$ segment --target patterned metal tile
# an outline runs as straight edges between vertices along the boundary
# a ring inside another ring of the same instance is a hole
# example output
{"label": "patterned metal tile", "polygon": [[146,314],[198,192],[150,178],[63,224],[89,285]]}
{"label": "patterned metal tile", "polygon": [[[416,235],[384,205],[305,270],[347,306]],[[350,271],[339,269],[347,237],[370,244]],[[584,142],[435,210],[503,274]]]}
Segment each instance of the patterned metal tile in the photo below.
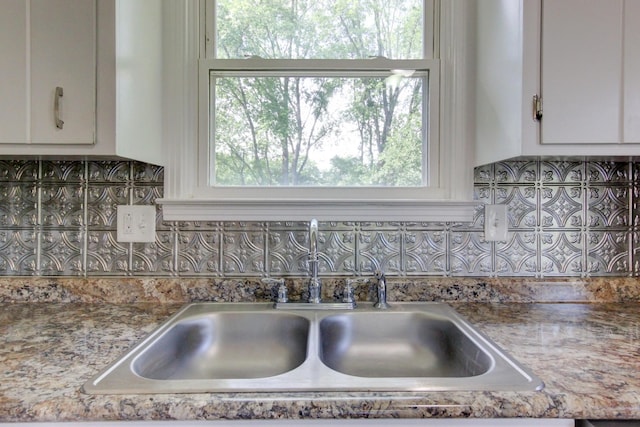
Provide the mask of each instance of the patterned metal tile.
{"label": "patterned metal tile", "polygon": [[629,226],[632,220],[630,213],[632,190],[626,186],[613,186],[609,187],[595,186],[589,187],[589,196],[587,201],[588,207],[587,217],[588,225],[592,228],[625,227]]}
{"label": "patterned metal tile", "polygon": [[90,228],[110,229],[115,230],[117,226],[116,220],[117,218],[117,205],[128,205],[129,197],[129,189],[126,185],[118,184],[114,185],[100,184],[90,184],[87,189],[87,223]]}
{"label": "patterned metal tile", "polygon": [[625,231],[589,231],[587,239],[587,273],[594,275],[624,275],[631,270],[631,256],[629,252],[630,242],[631,235]]}
{"label": "patterned metal tile", "polygon": [[585,181],[585,165],[583,162],[575,161],[540,161],[540,181],[546,185],[552,185],[556,184],[561,185],[565,185],[575,183],[581,183]]}
{"label": "patterned metal tile", "polygon": [[364,229],[358,234],[357,247],[358,252],[357,261],[357,267],[359,272],[372,272],[376,270],[384,271],[388,274],[397,274],[402,270],[401,250],[402,234],[397,230],[378,230]]}
{"label": "patterned metal tile", "polygon": [[482,276],[489,275],[493,272],[492,244],[484,240],[484,233],[474,232],[461,232],[455,231],[451,233],[450,241],[449,260],[450,267],[449,271],[451,275],[464,276]]}
{"label": "patterned metal tile", "polygon": [[[394,224],[394,228],[409,230],[442,230],[449,226],[453,226],[460,227],[464,225],[468,228],[474,227],[469,223],[465,222],[464,223],[460,223],[438,222],[432,221],[430,222],[403,222]],[[483,207],[484,203],[480,203],[476,208],[478,209]]]}
{"label": "patterned metal tile", "polygon": [[[373,230],[377,231],[386,230],[394,231],[398,229],[402,225],[405,223],[393,222],[359,222],[353,224],[355,229],[368,230]],[[427,223],[422,223],[423,227]]]}
{"label": "patterned metal tile", "polygon": [[634,230],[632,234],[632,265],[627,273],[629,273],[634,276],[640,276],[640,233],[638,230]]}
{"label": "patterned metal tile", "polygon": [[486,184],[482,183],[483,184],[476,184],[474,187],[474,199],[483,204],[489,204],[493,202],[493,190],[494,186],[490,184]]}
{"label": "patterned metal tile", "polygon": [[137,205],[151,205],[155,204],[156,199],[162,198],[163,194],[163,187],[158,185],[139,185],[135,184],[132,189],[132,204]]}
{"label": "patterned metal tile", "polygon": [[43,184],[41,187],[41,201],[40,199],[41,211],[42,225],[49,227],[71,227],[84,225],[84,188],[80,184],[70,185]]}
{"label": "patterned metal tile", "polygon": [[265,260],[265,252],[266,244],[265,233],[261,231],[256,232],[238,231],[236,232],[225,232],[222,240],[223,260],[222,268],[225,275],[233,276],[246,275],[261,275],[266,273]]}
{"label": "patterned metal tile", "polygon": [[82,254],[84,238],[84,231],[78,230],[47,230],[39,233],[40,237],[40,253],[38,271],[40,275],[53,276],[62,275],[66,276],[83,275],[84,269]]}
{"label": "patterned metal tile", "polygon": [[474,169],[474,181],[476,185],[484,183],[492,182],[494,179],[494,164],[490,164],[486,165],[479,166]]}
{"label": "patterned metal tile", "polygon": [[[471,223],[384,223],[328,222],[319,224],[320,273],[325,276],[364,273],[381,267],[391,274],[402,275],[554,276],[563,275],[581,276],[640,275],[640,164],[625,162],[527,161],[501,162],[476,168],[474,193],[478,203]],[[0,275],[212,275],[224,277],[277,275],[298,276],[308,274],[308,222],[164,222],[158,205],[156,242],[148,244],[122,244],[115,241],[115,211],[118,204],[153,204],[162,194],[163,168],[132,161],[66,161],[0,160]],[[488,203],[502,203],[508,206],[509,236],[506,242],[484,242],[483,237],[484,205]]]}
{"label": "patterned metal tile", "polygon": [[540,226],[547,228],[571,228],[582,227],[585,223],[585,213],[583,208],[585,199],[586,189],[578,185],[579,186],[569,186],[547,187],[549,191],[542,200],[540,210]]}
{"label": "patterned metal tile", "polygon": [[[274,221],[269,223],[268,222],[269,229],[273,231],[279,230],[284,231],[296,230],[303,231],[308,231],[309,227],[309,221],[302,222],[294,221],[284,221],[280,222]],[[259,226],[263,227],[267,225],[266,223],[251,223],[229,222],[224,225],[230,228],[237,227]],[[319,229],[324,229],[327,225],[323,223],[319,223]]]}
{"label": "patterned metal tile", "polygon": [[161,231],[169,230],[173,226],[172,222],[166,221],[163,220],[162,211],[162,205],[155,205],[156,199],[161,198],[163,193],[163,188],[159,186],[134,186],[132,189],[132,205],[147,205],[154,206],[156,210],[156,230]]}
{"label": "patterned metal tile", "polygon": [[129,270],[129,250],[130,244],[116,242],[116,230],[91,230],[87,232],[87,244],[88,248],[86,256],[86,274],[90,276],[111,275],[125,275]]}
{"label": "patterned metal tile", "polygon": [[328,232],[319,231],[319,249],[320,253],[319,272],[325,274],[332,273],[342,275],[355,273],[356,269],[355,265],[356,261],[355,256],[355,243],[356,235],[354,231],[350,229],[337,230]]}
{"label": "patterned metal tile", "polygon": [[632,202],[630,207],[631,223],[631,227],[628,228],[631,235],[632,259],[632,263],[628,273],[629,273],[635,276],[640,276],[640,182],[637,181],[640,179],[640,163],[633,164],[634,170],[634,181],[635,179],[632,195]]}
{"label": "patterned metal tile", "polygon": [[445,275],[448,271],[447,246],[447,236],[448,232],[445,230],[406,230],[404,236],[404,240],[405,250],[403,271],[408,275],[436,274]]}
{"label": "patterned metal tile", "polygon": [[88,172],[88,180],[92,183],[122,183],[131,181],[131,162],[125,161],[89,161],[87,166]]}
{"label": "patterned metal tile", "polygon": [[586,162],[586,180],[590,183],[604,183],[608,184],[615,183],[624,183],[632,181],[633,177],[633,169],[630,163],[624,162]]}
{"label": "patterned metal tile", "polygon": [[494,171],[493,181],[497,183],[510,184],[521,184],[532,183],[538,181],[538,163],[534,161],[510,161],[506,162],[499,162],[494,165]]}
{"label": "patterned metal tile", "polygon": [[37,258],[38,236],[34,230],[0,229],[0,275],[30,275],[36,273],[37,263],[36,265]]}
{"label": "patterned metal tile", "polygon": [[184,275],[210,275],[220,273],[220,234],[215,227],[210,231],[181,231],[177,236],[178,252],[177,269],[179,274]]}
{"label": "patterned metal tile", "polygon": [[132,162],[133,181],[137,183],[143,183],[162,184],[164,180],[164,168],[160,166],[153,165],[139,162]]}
{"label": "patterned metal tile", "polygon": [[631,166],[631,178],[633,182],[637,185],[640,181],[640,162],[632,162],[630,168]]}
{"label": "patterned metal tile", "polygon": [[[267,237],[268,253],[268,262],[269,268],[268,272],[270,276],[283,275],[308,275],[308,263],[309,243],[307,230],[276,230],[271,227]],[[318,249],[321,253],[324,243],[324,233],[319,231],[318,242]],[[322,257],[319,267],[319,271],[322,272],[323,264]]]}
{"label": "patterned metal tile", "polygon": [[539,270],[538,251],[538,234],[533,230],[529,231],[521,231],[509,232],[507,242],[495,242],[495,268],[494,272],[499,275],[508,276],[533,276],[538,275]]}
{"label": "patterned metal tile", "polygon": [[580,275],[583,271],[583,256],[585,244],[584,239],[584,234],[580,231],[567,231],[565,232],[542,232],[540,235],[541,256],[540,269],[541,273],[546,276],[553,275]]}
{"label": "patterned metal tile", "polygon": [[222,227],[222,223],[217,222],[195,221],[180,221],[176,223],[177,228],[181,231],[204,231],[217,230]]}
{"label": "patterned metal tile", "polygon": [[39,176],[39,163],[35,161],[23,160],[0,160],[0,182],[20,182],[24,183],[36,181]]}
{"label": "patterned metal tile", "polygon": [[[508,208],[508,212],[509,228],[528,228],[535,227],[538,223],[538,197],[539,189],[534,186],[526,185],[528,186],[502,186],[497,189],[495,201],[498,204],[506,204]],[[498,194],[498,189],[503,191]]]}
{"label": "patterned metal tile", "polygon": [[51,183],[63,183],[67,184],[74,183],[79,183],[86,180],[85,171],[85,162],[69,161],[43,161],[41,166],[42,170],[42,182]]}
{"label": "patterned metal tile", "polygon": [[23,182],[15,183],[4,183],[0,185],[0,227],[26,227],[38,225],[38,204],[39,198],[36,183]]}
{"label": "patterned metal tile", "polygon": [[174,248],[174,233],[170,231],[158,231],[156,234],[156,241],[152,243],[131,243],[131,261],[129,267],[129,272],[134,275],[143,275],[166,276],[170,275],[175,271]]}

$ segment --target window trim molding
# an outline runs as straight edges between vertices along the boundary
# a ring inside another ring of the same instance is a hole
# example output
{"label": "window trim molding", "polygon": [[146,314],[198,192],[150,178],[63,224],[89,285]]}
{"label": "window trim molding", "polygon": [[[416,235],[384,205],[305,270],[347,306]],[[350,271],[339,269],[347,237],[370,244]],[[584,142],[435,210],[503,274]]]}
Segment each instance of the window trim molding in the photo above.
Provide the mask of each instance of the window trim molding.
{"label": "window trim molding", "polygon": [[[464,201],[434,200],[417,202],[413,200],[380,201],[374,200],[353,201],[349,200],[324,200],[308,199],[264,201],[246,200],[210,200],[209,199],[162,199],[164,220],[203,221],[307,221],[313,218],[323,221],[353,221],[376,222],[381,221],[402,222],[406,221],[419,222],[433,221],[466,222],[471,220],[477,204]],[[258,203],[261,214],[256,215],[255,210]]]}
{"label": "window trim molding", "polygon": [[472,6],[464,0],[440,0],[439,36],[440,66],[439,142],[436,157],[439,161],[437,187],[424,188],[424,197],[407,199],[402,191],[395,192],[391,189],[379,189],[379,194],[389,193],[384,196],[371,197],[369,188],[360,198],[338,200],[322,194],[324,189],[301,189],[309,196],[301,197],[286,197],[276,200],[241,197],[214,199],[199,186],[208,158],[202,152],[199,135],[205,129],[208,112],[207,100],[198,93],[204,83],[199,63],[200,54],[204,52],[204,40],[200,40],[200,30],[204,17],[204,3],[199,0],[164,0],[164,12],[164,117],[163,140],[165,151],[165,174],[164,197],[156,201],[161,204],[165,220],[208,220],[215,221],[232,220],[255,221],[274,220],[308,220],[311,216],[322,220],[421,221],[471,221],[477,204],[472,198],[473,186],[472,101],[472,65],[471,38]]}

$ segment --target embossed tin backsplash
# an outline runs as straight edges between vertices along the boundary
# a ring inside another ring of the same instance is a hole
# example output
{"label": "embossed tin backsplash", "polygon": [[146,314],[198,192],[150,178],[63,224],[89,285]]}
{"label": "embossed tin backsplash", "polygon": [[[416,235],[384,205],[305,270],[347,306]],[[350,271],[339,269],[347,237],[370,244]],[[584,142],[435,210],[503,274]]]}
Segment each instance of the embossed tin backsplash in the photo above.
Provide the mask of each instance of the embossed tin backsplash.
{"label": "embossed tin backsplash", "polygon": [[[320,223],[320,272],[325,276],[368,274],[377,267],[395,276],[637,276],[640,244],[638,223],[640,175],[638,163],[517,161],[497,163],[475,169],[475,194],[478,204],[473,223]],[[159,206],[156,243],[116,243],[116,206],[120,204],[151,204],[162,195],[163,168],[130,161],[26,161],[0,160],[0,275],[79,276],[208,276],[222,277],[299,276],[306,275],[307,223],[233,223],[163,222]],[[485,242],[483,238],[483,208],[484,203],[508,204],[509,213],[509,233],[507,242]]]}

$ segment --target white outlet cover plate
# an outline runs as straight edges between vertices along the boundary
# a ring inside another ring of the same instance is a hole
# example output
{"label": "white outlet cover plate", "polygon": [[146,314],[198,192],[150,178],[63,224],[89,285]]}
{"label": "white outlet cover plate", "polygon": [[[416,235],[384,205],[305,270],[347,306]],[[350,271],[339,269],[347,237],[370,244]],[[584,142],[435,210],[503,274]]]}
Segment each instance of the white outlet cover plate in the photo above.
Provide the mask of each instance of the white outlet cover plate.
{"label": "white outlet cover plate", "polygon": [[119,205],[117,208],[117,242],[133,242],[148,243],[155,242],[156,234],[156,207],[152,205],[131,206],[129,205]]}
{"label": "white outlet cover plate", "polygon": [[507,241],[508,225],[507,206],[503,204],[497,204],[495,205],[485,205],[485,214],[484,218],[485,232],[485,241]]}

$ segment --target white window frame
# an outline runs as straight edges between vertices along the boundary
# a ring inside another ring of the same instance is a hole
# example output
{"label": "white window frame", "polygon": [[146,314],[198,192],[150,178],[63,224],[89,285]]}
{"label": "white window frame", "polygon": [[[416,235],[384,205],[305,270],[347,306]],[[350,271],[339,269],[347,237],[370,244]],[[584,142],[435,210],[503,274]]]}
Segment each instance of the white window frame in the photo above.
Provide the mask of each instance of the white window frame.
{"label": "white window frame", "polygon": [[[435,107],[437,120],[430,119],[429,129],[431,145],[429,153],[429,186],[393,188],[365,187],[359,188],[277,187],[262,188],[214,187],[208,185],[209,158],[208,147],[209,97],[209,71],[216,60],[204,58],[206,49],[205,37],[201,37],[199,29],[206,24],[204,0],[165,0],[165,53],[164,62],[165,95],[164,99],[165,117],[163,132],[166,155],[164,197],[157,202],[163,205],[164,220],[305,221],[311,219],[340,221],[471,221],[476,204],[472,199],[473,187],[472,109],[470,79],[473,53],[468,42],[472,14],[467,0],[441,0],[436,3],[440,12],[439,29],[440,59],[419,61],[429,69],[429,92],[431,108]],[[381,70],[388,65],[385,59],[376,59]],[[213,65],[236,66],[231,59]],[[349,67],[357,66],[357,62],[349,61]],[[408,60],[407,69],[416,64]]]}

